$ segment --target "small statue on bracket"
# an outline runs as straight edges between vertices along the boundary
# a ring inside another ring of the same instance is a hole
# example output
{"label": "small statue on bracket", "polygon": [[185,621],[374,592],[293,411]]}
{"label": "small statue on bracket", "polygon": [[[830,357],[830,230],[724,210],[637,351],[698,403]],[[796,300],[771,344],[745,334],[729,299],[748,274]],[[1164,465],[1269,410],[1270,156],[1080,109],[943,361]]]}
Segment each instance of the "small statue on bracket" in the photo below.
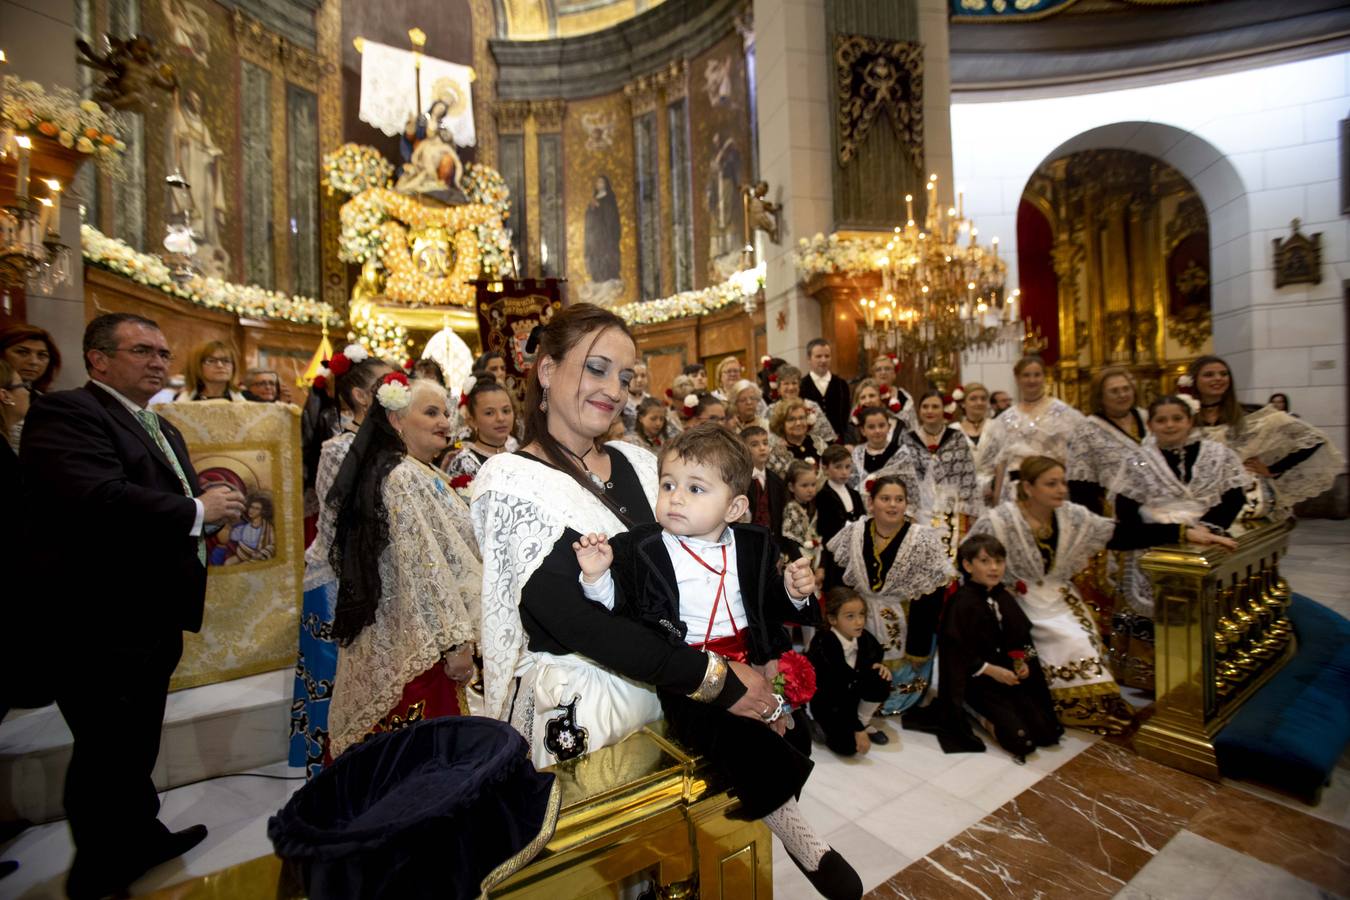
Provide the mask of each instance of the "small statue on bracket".
{"label": "small statue on bracket", "polygon": [[91,95],[94,101],[119,111],[135,110],[140,111],[157,106],[155,91],[170,93],[178,88],[178,80],[172,65],[161,60],[159,52],[152,38],[139,34],[125,39],[104,35],[106,51],[101,54],[95,51],[85,39],[77,39],[75,43],[82,56],[77,59],[78,63],[105,73]]}
{"label": "small statue on bracket", "polygon": [[769,188],[767,182],[761,180],[752,185],[745,185],[741,189],[745,205],[745,218],[748,233],[747,244],[754,230],[763,230],[774,244],[778,244],[780,237],[780,220],[782,205],[768,200],[767,195]]}

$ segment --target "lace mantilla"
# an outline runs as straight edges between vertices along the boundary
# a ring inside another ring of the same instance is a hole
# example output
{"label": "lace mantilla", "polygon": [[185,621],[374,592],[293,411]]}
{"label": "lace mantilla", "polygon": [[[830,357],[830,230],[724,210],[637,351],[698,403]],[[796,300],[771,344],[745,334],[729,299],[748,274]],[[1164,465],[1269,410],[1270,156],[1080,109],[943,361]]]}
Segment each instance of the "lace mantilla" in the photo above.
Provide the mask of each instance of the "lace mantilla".
{"label": "lace mantilla", "polygon": [[323,442],[316,470],[315,489],[319,503],[316,536],[305,552],[305,569],[303,590],[308,591],[337,579],[329,561],[329,552],[335,536],[336,515],[327,502],[327,496],[355,437],[354,433],[345,431]]}
{"label": "lace mantilla", "polygon": [[[625,525],[590,493],[565,474],[519,455],[500,455],[485,462],[474,481],[471,508],[473,525],[482,553],[482,620],[480,649],[483,657],[485,715],[504,720],[510,716],[514,679],[532,668],[519,609],[522,590],[568,526],[581,533],[601,532],[611,536],[627,531]],[[653,509],[658,478],[656,456],[641,448],[621,442],[610,442],[632,466]],[[521,733],[531,740],[532,708],[510,718]],[[521,685],[520,695],[533,698],[532,681]]]}
{"label": "lace mantilla", "polygon": [[[446,473],[452,477],[460,475],[475,476],[483,464],[467,440],[462,449],[448,459],[443,466]],[[514,437],[508,437],[505,445],[504,454],[514,453],[518,448],[518,443]]]}
{"label": "lace mantilla", "polygon": [[1196,525],[1205,512],[1219,503],[1224,493],[1234,488],[1248,489],[1251,479],[1237,454],[1221,443],[1202,439],[1189,482],[1183,482],[1170,467],[1154,437],[1150,436],[1144,442],[1139,451],[1127,464],[1127,468],[1119,480],[1119,492],[1140,503],[1145,521]]}
{"label": "lace mantilla", "polygon": [[848,523],[828,542],[827,547],[836,560],[844,566],[843,581],[867,600],[869,628],[886,649],[888,656],[904,655],[907,632],[907,610],[910,602],[950,582],[956,575],[938,530],[923,525],[911,524],[878,593],[871,590],[864,557],[864,537],[872,519],[870,515]]}
{"label": "lace mantilla", "polygon": [[781,532],[783,538],[796,542],[801,547],[801,556],[810,559],[813,570],[822,564],[822,551],[823,547],[817,527],[817,519],[815,513],[810,513],[799,503],[794,498],[785,503]]}
{"label": "lace mantilla", "polygon": [[382,489],[389,516],[390,543],[378,561],[383,590],[373,623],[362,630],[350,646],[341,648],[330,711],[330,740],[334,757],[363,736],[396,705],[406,685],[438,663],[445,650],[476,638],[480,613],[480,564],[469,522],[469,512],[442,472],[408,458],[391,471]]}
{"label": "lace mantilla", "polygon": [[915,429],[907,430],[902,439],[902,447],[908,451],[914,467],[918,490],[910,501],[918,511],[917,520],[923,522],[955,512],[978,516],[985,510],[978,487],[974,458],[970,445],[958,428],[948,427],[938,436],[939,446],[935,454],[927,449],[930,436]]}
{"label": "lace mantilla", "polygon": [[[770,433],[770,455],[765,468],[785,479],[789,465],[797,459],[788,449],[786,442],[775,434]],[[826,445],[809,431],[802,445],[809,448],[811,457],[819,464]]]}
{"label": "lace mantilla", "polygon": [[1004,583],[1012,588],[1019,580],[1029,583],[1054,581],[1065,584],[1084,569],[1095,554],[1104,548],[1114,534],[1115,522],[1095,514],[1083,506],[1069,502],[1063,503],[1055,512],[1058,535],[1052,569],[1046,573],[1043,559],[1031,531],[1016,502],[1009,501],[987,511],[970,530],[969,534],[991,533],[1003,543],[1008,554]]}
{"label": "lace mantilla", "polygon": [[1296,452],[1313,447],[1320,447],[1311,456],[1272,479],[1267,479],[1275,494],[1275,518],[1282,519],[1291,515],[1294,504],[1319,495],[1331,487],[1337,475],[1346,469],[1344,457],[1324,432],[1293,416],[1268,405],[1244,417],[1240,433],[1236,434],[1227,426],[1208,426],[1200,429],[1205,438],[1227,444],[1243,461],[1255,457],[1268,467]]}
{"label": "lace mantilla", "polygon": [[1019,467],[1022,460],[1032,455],[1045,455],[1064,462],[1067,457],[1069,436],[1084,419],[1081,413],[1058,399],[1052,399],[1047,407],[1037,416],[1029,416],[1014,405],[987,425],[980,442],[976,463],[979,473],[992,478],[1003,476],[1002,500],[1011,500],[1016,496],[1013,482],[1005,476]]}
{"label": "lace mantilla", "polygon": [[[1070,434],[1067,444],[1066,476],[1071,481],[1089,482],[1104,488],[1109,497],[1121,493],[1121,486],[1131,463],[1141,453],[1141,445],[1108,421],[1097,415],[1091,415],[1083,418]],[[1146,410],[1136,409],[1141,421],[1147,421]]]}

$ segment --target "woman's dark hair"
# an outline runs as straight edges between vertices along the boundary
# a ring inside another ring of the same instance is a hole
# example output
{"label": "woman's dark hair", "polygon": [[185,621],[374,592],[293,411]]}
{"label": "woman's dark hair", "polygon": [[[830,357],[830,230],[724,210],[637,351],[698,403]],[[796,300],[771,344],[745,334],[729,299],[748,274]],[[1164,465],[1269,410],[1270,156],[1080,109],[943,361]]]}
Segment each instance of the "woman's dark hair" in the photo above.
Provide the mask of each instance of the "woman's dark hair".
{"label": "woman's dark hair", "polygon": [[329,551],[329,560],[339,582],[332,632],[333,639],[343,646],[349,646],[366,626],[373,624],[382,588],[378,562],[390,542],[389,513],[383,498],[383,487],[389,474],[406,456],[405,444],[384,415],[373,409],[365,418],[325,500],[336,515],[335,536]]}
{"label": "woman's dark hair", "polygon": [[1184,398],[1174,394],[1168,394],[1154,399],[1149,405],[1147,411],[1150,422],[1158,410],[1164,406],[1177,406],[1182,408],[1187,418],[1192,419],[1195,417],[1191,407]]}
{"label": "woman's dark hair", "polygon": [[1237,398],[1231,366],[1221,357],[1214,355],[1208,355],[1197,358],[1189,365],[1188,372],[1196,398],[1202,400],[1199,389],[1198,378],[1200,372],[1206,365],[1217,364],[1223,365],[1228,374],[1229,380],[1228,388],[1219,401],[1219,424],[1229,425],[1230,433],[1236,434],[1240,431],[1244,417],[1244,411]]}
{"label": "woman's dark hair", "polygon": [[1284,412],[1291,412],[1291,404],[1288,395],[1283,392],[1277,392],[1272,394],[1271,394],[1267,401],[1267,404],[1273,404],[1276,398],[1281,398],[1284,402]]}
{"label": "woman's dark hair", "polygon": [[701,372],[706,375],[706,366],[702,363],[691,363],[685,365],[682,370],[681,374],[687,375],[691,376]]}
{"label": "woman's dark hair", "polygon": [[869,406],[861,410],[858,415],[858,427],[861,428],[865,426],[869,418],[874,415],[881,415],[889,420],[891,414],[886,408],[879,406]]}
{"label": "woman's dark hair", "polygon": [[876,477],[871,479],[866,483],[867,491],[869,498],[875,499],[879,493],[884,487],[893,485],[901,487],[902,491],[905,493],[906,501],[908,501],[908,489],[904,481],[899,475],[891,474]]}
{"label": "woman's dark hair", "polygon": [[916,414],[918,408],[924,400],[930,397],[936,397],[945,410],[946,399],[943,392],[933,388],[924,391],[914,399],[915,408]]}
{"label": "woman's dark hair", "polygon": [[958,546],[957,561],[959,566],[978,557],[982,551],[993,559],[999,560],[1008,558],[1006,549],[1000,540],[992,534],[982,533],[969,536]]}
{"label": "woman's dark hair", "polygon": [[839,611],[848,603],[852,601],[862,602],[865,610],[867,606],[865,599],[853,589],[843,586],[832,588],[825,593],[824,602],[824,612],[827,617],[838,615]]}
{"label": "woman's dark hair", "polygon": [[[596,486],[561,447],[548,428],[548,412],[540,408],[544,395],[539,379],[539,363],[546,356],[560,363],[567,354],[583,343],[588,353],[602,333],[610,329],[617,329],[637,346],[626,322],[613,312],[590,303],[576,303],[555,314],[549,323],[538,331],[536,365],[530,370],[526,387],[524,444],[537,443],[549,464],[570,477],[585,490],[593,495],[624,523],[631,521],[607,495]],[[598,450],[603,434],[592,439]],[[550,402],[550,406],[558,401],[556,395]]]}
{"label": "woman's dark hair", "polygon": [[769,382],[770,375],[775,373],[786,362],[782,358],[774,357],[769,360],[769,365],[766,367],[761,365],[755,376],[763,397],[768,398],[771,393],[771,386]]}
{"label": "woman's dark hair", "polygon": [[42,341],[46,346],[49,356],[49,362],[45,371],[32,383],[36,391],[43,393],[48,391],[61,366],[61,356],[56,344],[48,332],[41,328],[25,324],[15,324],[0,330],[0,355],[11,346],[28,341]]}
{"label": "woman's dark hair", "polygon": [[431,379],[444,386],[446,382],[443,368],[434,358],[424,357],[414,362],[412,377]]}
{"label": "woman's dark hair", "polygon": [[1092,379],[1089,392],[1089,397],[1092,412],[1100,417],[1105,418],[1105,405],[1103,397],[1106,384],[1110,379],[1117,377],[1123,377],[1127,379],[1135,393],[1135,400],[1138,401],[1138,390],[1133,376],[1127,368],[1120,366],[1108,366],[1096,374]]}
{"label": "woman's dark hair", "polygon": [[[469,416],[474,415],[479,397],[494,392],[501,392],[507,394],[510,398],[510,393],[507,388],[489,377],[477,379],[467,395],[467,407]],[[515,411],[513,402],[513,415]]]}
{"label": "woman's dark hair", "polygon": [[704,392],[697,395],[697,403],[690,415],[690,419],[701,416],[712,406],[717,405],[721,405],[725,411],[730,404],[709,392]]}
{"label": "woman's dark hair", "polygon": [[390,366],[385,360],[374,356],[369,356],[360,362],[352,364],[346,371],[335,377],[335,393],[345,407],[354,413],[356,409],[352,391],[358,389],[370,392],[374,384]]}
{"label": "woman's dark hair", "polygon": [[1034,354],[1028,354],[1021,357],[1014,365],[1014,372],[1015,376],[1020,376],[1025,369],[1031,365],[1035,364],[1041,367],[1042,371],[1048,374],[1048,370],[1045,361],[1040,355]]}
{"label": "woman's dark hair", "polygon": [[487,351],[476,358],[471,372],[476,378],[487,375],[488,369],[488,365],[495,359],[501,359],[504,363],[506,358],[504,354],[498,351]]}
{"label": "woman's dark hair", "polygon": [[1023,459],[1019,465],[1018,471],[1017,494],[1018,499],[1027,500],[1029,495],[1026,490],[1027,485],[1034,484],[1046,473],[1056,468],[1065,469],[1064,463],[1052,457],[1036,455]]}

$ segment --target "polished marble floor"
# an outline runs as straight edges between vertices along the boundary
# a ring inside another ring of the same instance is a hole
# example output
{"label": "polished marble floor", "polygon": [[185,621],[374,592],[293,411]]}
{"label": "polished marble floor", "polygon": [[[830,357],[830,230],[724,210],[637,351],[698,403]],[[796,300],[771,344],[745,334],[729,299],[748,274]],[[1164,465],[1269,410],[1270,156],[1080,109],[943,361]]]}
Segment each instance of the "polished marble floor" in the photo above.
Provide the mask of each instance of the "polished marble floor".
{"label": "polished marble floor", "polygon": [[[1142,760],[1117,745],[1074,731],[1058,747],[1035,754],[1021,767],[992,743],[985,754],[945,755],[932,737],[885,725],[892,742],[860,760],[843,760],[817,746],[817,766],[802,798],[803,809],[828,841],[856,865],[872,898],[1111,897],[1162,900],[1189,898],[1289,898],[1350,896],[1350,757],[1345,758],[1315,808],[1246,783],[1215,784]],[[203,821],[211,829],[209,839],[184,857],[160,867],[132,886],[134,895],[148,893],[270,852],[265,822],[299,785],[298,772],[279,764],[183,787],[163,793],[162,819],[174,829]],[[1294,588],[1350,617],[1350,522],[1308,521],[1296,530],[1283,569]],[[19,859],[21,870],[0,882],[0,898],[57,898],[73,852],[65,824],[58,822],[30,829],[0,849],[0,859]],[[816,896],[775,842],[775,898],[790,900]]]}

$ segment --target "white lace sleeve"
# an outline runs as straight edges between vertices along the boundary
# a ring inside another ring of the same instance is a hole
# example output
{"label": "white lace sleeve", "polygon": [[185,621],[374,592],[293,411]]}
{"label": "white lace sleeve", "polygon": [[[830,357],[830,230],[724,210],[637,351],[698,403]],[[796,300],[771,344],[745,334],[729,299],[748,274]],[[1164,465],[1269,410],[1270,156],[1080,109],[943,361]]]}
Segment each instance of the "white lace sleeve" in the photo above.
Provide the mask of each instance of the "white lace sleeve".
{"label": "white lace sleeve", "polygon": [[362,738],[377,722],[392,711],[407,684],[437,664],[445,650],[474,639],[478,633],[480,566],[473,543],[466,542],[455,518],[466,518],[467,510],[447,483],[422,464],[405,460],[390,473],[382,490],[389,515],[390,543],[378,561],[382,590],[373,624],[367,625],[350,645],[341,649],[330,714],[330,737],[334,755]]}
{"label": "white lace sleeve", "polygon": [[327,502],[327,496],[352,444],[352,436],[348,433],[331,438],[323,443],[316,471],[315,489],[319,503],[319,511],[316,526],[316,535],[305,553],[305,572],[303,590],[307,591],[334,580],[335,575],[327,558],[335,535],[336,516]]}
{"label": "white lace sleeve", "polygon": [[995,418],[987,425],[979,443],[976,458],[977,472],[982,476],[992,479],[996,477],[1002,461],[1002,456],[1007,439],[1006,425],[999,418]]}

